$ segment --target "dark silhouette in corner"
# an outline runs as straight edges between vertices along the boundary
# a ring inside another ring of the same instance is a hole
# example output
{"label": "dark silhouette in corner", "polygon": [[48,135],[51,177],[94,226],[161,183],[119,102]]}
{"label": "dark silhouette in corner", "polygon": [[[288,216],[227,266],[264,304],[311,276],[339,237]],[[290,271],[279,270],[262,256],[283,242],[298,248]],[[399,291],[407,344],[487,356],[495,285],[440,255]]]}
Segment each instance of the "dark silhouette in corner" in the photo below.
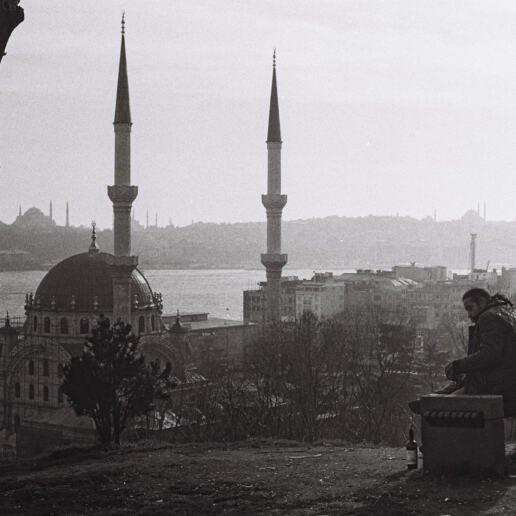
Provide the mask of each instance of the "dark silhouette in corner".
{"label": "dark silhouette in corner", "polygon": [[19,0],[1,0],[0,7],[0,62],[5,55],[5,49],[9,38],[14,29],[24,20],[24,12],[23,8],[19,7]]}

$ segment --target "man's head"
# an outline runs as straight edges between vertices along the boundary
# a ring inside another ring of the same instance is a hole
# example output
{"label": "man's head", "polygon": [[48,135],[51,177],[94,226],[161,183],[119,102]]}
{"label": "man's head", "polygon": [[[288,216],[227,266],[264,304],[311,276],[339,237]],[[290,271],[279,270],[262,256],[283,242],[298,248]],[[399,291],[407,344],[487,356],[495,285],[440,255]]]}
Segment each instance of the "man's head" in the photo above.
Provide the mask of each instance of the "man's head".
{"label": "man's head", "polygon": [[490,294],[486,290],[479,288],[474,288],[467,291],[463,296],[463,301],[464,307],[468,314],[468,316],[471,320],[475,321],[478,316],[481,312],[485,310],[489,303],[491,298]]}

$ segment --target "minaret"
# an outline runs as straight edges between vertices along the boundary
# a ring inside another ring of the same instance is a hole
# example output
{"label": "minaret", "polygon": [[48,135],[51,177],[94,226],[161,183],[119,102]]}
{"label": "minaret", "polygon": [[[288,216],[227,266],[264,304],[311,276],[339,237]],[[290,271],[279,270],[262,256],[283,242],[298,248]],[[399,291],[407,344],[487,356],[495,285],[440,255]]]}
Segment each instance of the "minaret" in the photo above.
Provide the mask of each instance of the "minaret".
{"label": "minaret", "polygon": [[476,242],[477,234],[471,232],[470,237],[471,235],[470,246],[470,267],[472,274],[475,270],[476,266]]}
{"label": "minaret", "polygon": [[287,196],[281,194],[281,148],[282,144],[280,128],[279,111],[276,78],[276,53],[274,49],[273,60],[273,68],[267,140],[268,162],[268,171],[267,194],[262,195],[262,203],[266,209],[267,221],[267,253],[261,255],[261,261],[266,269],[267,284],[265,292],[265,322],[272,322],[281,320],[281,275],[283,266],[287,263],[287,254],[281,254],[281,222],[282,210],[287,201]]}
{"label": "minaret", "polygon": [[69,202],[66,202],[66,212],[65,227],[68,228],[69,228],[70,224],[69,223]]}
{"label": "minaret", "polygon": [[49,216],[51,223],[53,220],[53,206],[52,201],[50,201],[49,206]]}
{"label": "minaret", "polygon": [[20,203],[19,208],[18,216],[21,217],[22,215],[22,208]]}
{"label": "minaret", "polygon": [[130,281],[131,273],[137,265],[137,257],[131,255],[131,214],[132,204],[137,196],[138,188],[131,185],[130,170],[130,134],[132,125],[130,111],[128,82],[125,45],[125,16],[122,14],[121,46],[114,122],[115,142],[114,173],[114,186],[108,186],[108,194],[113,204],[114,220],[114,245],[115,265],[117,273],[113,283],[114,309],[113,317],[115,321],[119,318],[128,324],[131,320],[131,300]]}

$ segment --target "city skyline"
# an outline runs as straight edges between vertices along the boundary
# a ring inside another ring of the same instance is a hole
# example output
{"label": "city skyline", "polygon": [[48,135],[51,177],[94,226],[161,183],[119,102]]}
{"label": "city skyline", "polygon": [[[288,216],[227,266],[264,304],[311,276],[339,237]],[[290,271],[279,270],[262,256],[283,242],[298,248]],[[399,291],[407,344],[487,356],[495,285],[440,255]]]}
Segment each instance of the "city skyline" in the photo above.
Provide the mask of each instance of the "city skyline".
{"label": "city skyline", "polygon": [[442,3],[424,6],[401,1],[390,5],[324,2],[314,11],[312,2],[225,2],[225,11],[208,2],[186,3],[115,1],[99,9],[85,8],[78,2],[56,1],[50,6],[23,0],[26,18],[10,40],[2,63],[0,111],[4,116],[0,138],[0,166],[5,187],[0,194],[0,220],[10,224],[16,217],[19,205],[45,207],[53,200],[56,223],[65,225],[65,202],[70,201],[70,223],[85,226],[94,218],[101,227],[111,227],[112,217],[105,189],[113,174],[113,122],[120,13],[125,8],[127,19],[127,54],[133,114],[132,156],[134,183],[141,187],[135,206],[136,218],[144,224],[146,211],[159,214],[160,225],[168,223],[262,221],[264,216],[259,196],[266,191],[266,138],[272,50],[278,48],[278,89],[282,120],[284,187],[289,194],[284,220],[329,216],[406,215],[421,218],[437,213],[438,220],[458,218],[468,209],[486,201],[489,220],[513,220],[516,215],[510,195],[516,185],[516,148],[516,67],[512,67],[516,51],[511,45],[516,7],[508,2],[487,7],[482,2],[468,2],[466,9]]}

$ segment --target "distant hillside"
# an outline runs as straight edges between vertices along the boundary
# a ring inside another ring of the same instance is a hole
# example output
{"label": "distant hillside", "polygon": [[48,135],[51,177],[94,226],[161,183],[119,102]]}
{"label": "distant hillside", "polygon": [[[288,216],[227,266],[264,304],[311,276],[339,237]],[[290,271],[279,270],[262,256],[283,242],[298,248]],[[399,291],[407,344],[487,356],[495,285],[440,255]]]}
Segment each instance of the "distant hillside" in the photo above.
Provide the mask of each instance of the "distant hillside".
{"label": "distant hillside", "polygon": [[[488,261],[493,265],[503,264],[516,265],[516,222],[486,222],[474,212],[470,210],[460,220],[437,222],[430,218],[420,220],[409,217],[372,216],[364,217],[330,217],[319,219],[289,221],[283,222],[283,249],[289,256],[288,266],[295,268],[388,267],[394,264],[414,261],[419,264],[444,265],[453,268],[467,268],[469,257],[469,241],[471,232],[477,233],[477,266],[485,267]],[[140,264],[146,268],[261,268],[260,255],[266,248],[266,222],[220,224],[199,222],[185,227],[144,228],[136,223],[133,228],[133,251],[140,256]],[[32,208],[10,225],[0,225],[0,251],[12,249],[30,252],[33,267],[55,263],[67,256],[87,251],[90,240],[90,228],[60,227],[40,212],[41,216]],[[98,243],[104,251],[112,252],[112,230],[98,231]]]}

